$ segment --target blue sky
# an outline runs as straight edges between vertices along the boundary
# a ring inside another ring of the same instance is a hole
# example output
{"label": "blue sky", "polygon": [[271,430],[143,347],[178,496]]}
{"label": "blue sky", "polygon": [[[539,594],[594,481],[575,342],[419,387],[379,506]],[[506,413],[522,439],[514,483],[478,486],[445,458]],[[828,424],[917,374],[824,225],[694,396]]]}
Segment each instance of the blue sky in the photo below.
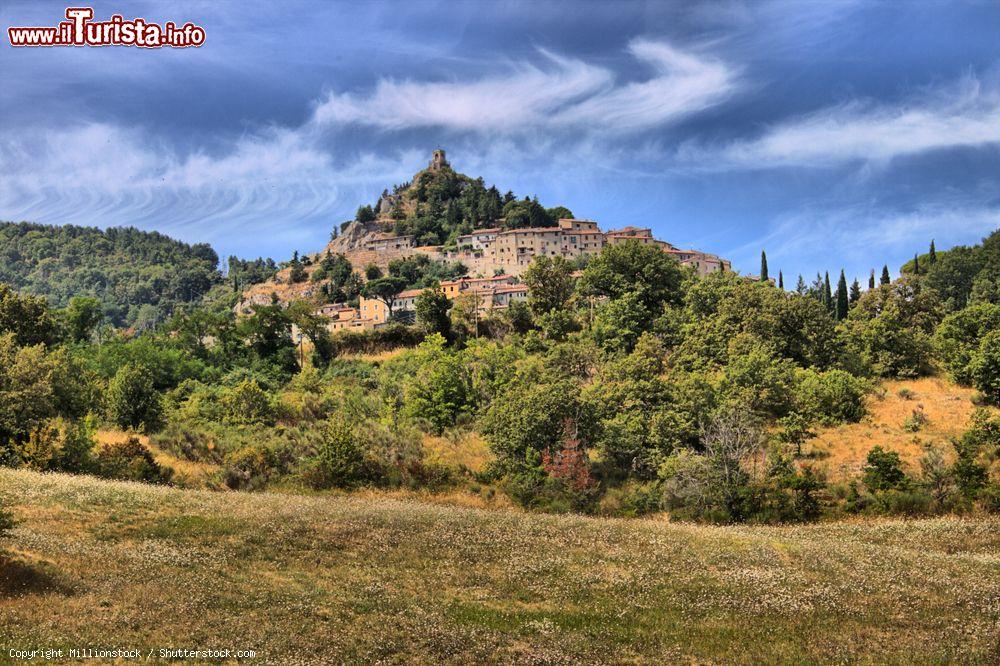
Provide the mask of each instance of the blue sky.
{"label": "blue sky", "polygon": [[[973,243],[1000,226],[1000,4],[993,2],[798,2],[467,2],[302,2],[94,2],[97,20],[118,13],[157,22],[194,22],[206,28],[207,42],[199,49],[74,48],[12,49],[4,37],[0,57],[0,219],[155,229],[190,242],[209,241],[222,255],[289,257],[293,250],[318,250],[334,225],[425,165],[433,148],[444,147],[457,170],[599,221],[602,227],[650,226],[661,239],[729,256],[742,272],[757,272],[760,249],[766,248],[772,273],[783,269],[787,282],[825,270],[865,278],[872,267],[897,267],[935,238],[938,248]],[[66,3],[0,1],[0,24],[56,25]]]}

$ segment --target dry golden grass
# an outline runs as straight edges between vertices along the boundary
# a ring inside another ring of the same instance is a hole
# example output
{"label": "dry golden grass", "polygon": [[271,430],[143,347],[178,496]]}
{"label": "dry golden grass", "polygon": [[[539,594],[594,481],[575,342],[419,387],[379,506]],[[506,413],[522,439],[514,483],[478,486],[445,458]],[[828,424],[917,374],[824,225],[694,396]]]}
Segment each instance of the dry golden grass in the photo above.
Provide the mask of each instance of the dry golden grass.
{"label": "dry golden grass", "polygon": [[443,436],[425,435],[423,441],[424,450],[429,461],[441,463],[453,466],[464,467],[474,472],[481,471],[487,463],[493,456],[485,439],[477,433],[469,431],[455,431],[447,431]]}
{"label": "dry golden grass", "polygon": [[[864,465],[868,453],[874,445],[898,452],[910,472],[919,471],[919,459],[925,454],[925,444],[940,446],[948,459],[955,454],[949,440],[960,436],[967,429],[969,420],[975,408],[971,400],[974,391],[958,386],[943,378],[931,377],[914,380],[888,381],[883,384],[884,397],[872,396],[868,401],[868,414],[860,423],[843,425],[819,430],[816,437],[803,444],[803,453],[817,457],[816,466],[826,471],[829,481],[840,481],[857,476]],[[903,425],[916,409],[921,409],[928,418],[928,423],[916,432],[908,432]],[[901,390],[908,390],[914,395],[908,399],[900,396]]]}
{"label": "dry golden grass", "polygon": [[480,510],[362,496],[314,497],[181,490],[60,475],[0,469],[0,490],[21,523],[3,543],[0,558],[0,645],[21,649],[96,646],[255,649],[256,661],[282,663],[944,663],[996,663],[1000,650],[1000,522],[990,518],[862,522],[793,527],[715,527]]}

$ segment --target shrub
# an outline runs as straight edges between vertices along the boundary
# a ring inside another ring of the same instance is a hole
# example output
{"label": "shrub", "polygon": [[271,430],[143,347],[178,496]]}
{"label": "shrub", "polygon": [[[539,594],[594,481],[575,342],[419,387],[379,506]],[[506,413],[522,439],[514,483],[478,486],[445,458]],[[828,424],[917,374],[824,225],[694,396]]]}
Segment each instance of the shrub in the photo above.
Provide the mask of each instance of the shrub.
{"label": "shrub", "polygon": [[223,480],[226,486],[235,490],[259,490],[264,488],[271,479],[281,473],[279,459],[272,449],[262,444],[255,444],[235,450],[226,455],[223,476]]}
{"label": "shrub", "polygon": [[365,456],[359,441],[349,424],[342,419],[327,421],[323,429],[321,438],[315,455],[304,473],[305,482],[314,488],[321,489],[334,487],[347,488],[355,486],[365,478]]}
{"label": "shrub", "polygon": [[914,391],[904,387],[898,390],[897,395],[900,398],[908,401],[914,399],[916,395]]}
{"label": "shrub", "polygon": [[224,412],[227,421],[240,424],[269,424],[274,422],[274,410],[269,396],[260,386],[255,379],[246,379],[235,387],[225,391],[220,400],[220,404]]}
{"label": "shrub", "polygon": [[864,397],[870,389],[867,382],[842,370],[835,369],[824,372],[816,372],[812,370],[801,371],[800,378],[798,402],[800,406],[800,410],[827,425],[845,422],[853,423],[861,420],[865,413]]}
{"label": "shrub", "polygon": [[922,408],[919,405],[918,408],[913,410],[911,414],[904,422],[902,428],[908,432],[917,432],[927,425],[929,420]]}
{"label": "shrub", "polygon": [[163,484],[168,483],[173,475],[173,469],[158,464],[149,449],[135,436],[130,436],[126,440],[107,444],[99,449],[94,462],[97,473],[107,478]]}
{"label": "shrub", "polygon": [[902,465],[898,453],[884,450],[879,446],[875,446],[870,451],[867,457],[867,462],[863,470],[863,478],[866,485],[873,492],[895,489],[901,489],[907,486],[907,478],[902,469]]}
{"label": "shrub", "polygon": [[591,510],[597,497],[595,488],[591,486],[578,490],[566,480],[555,478],[546,473],[542,455],[530,448],[526,453],[524,461],[517,470],[507,475],[504,480],[504,490],[516,503],[525,508],[557,513]]}

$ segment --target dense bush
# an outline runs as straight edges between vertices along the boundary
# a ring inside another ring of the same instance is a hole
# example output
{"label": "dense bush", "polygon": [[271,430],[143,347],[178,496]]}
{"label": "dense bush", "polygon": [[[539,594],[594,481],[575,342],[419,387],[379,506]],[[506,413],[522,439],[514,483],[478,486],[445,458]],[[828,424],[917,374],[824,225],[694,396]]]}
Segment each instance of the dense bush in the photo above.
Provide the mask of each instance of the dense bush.
{"label": "dense bush", "polygon": [[798,379],[798,395],[796,400],[798,411],[827,425],[858,422],[865,414],[865,397],[869,390],[869,383],[842,370],[835,369],[822,372],[811,370],[800,371]]}
{"label": "dense bush", "polygon": [[106,444],[98,449],[94,461],[94,469],[100,475],[112,479],[164,484],[169,482],[174,474],[172,469],[158,464],[149,449],[135,436],[131,436],[124,440]]}

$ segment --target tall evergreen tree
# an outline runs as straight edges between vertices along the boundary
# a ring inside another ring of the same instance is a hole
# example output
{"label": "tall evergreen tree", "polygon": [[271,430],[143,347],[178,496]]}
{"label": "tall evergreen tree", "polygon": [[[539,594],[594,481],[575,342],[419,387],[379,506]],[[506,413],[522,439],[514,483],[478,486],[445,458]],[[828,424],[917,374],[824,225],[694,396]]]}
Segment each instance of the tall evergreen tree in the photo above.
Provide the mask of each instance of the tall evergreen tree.
{"label": "tall evergreen tree", "polygon": [[933,239],[931,240],[929,251],[929,263],[933,265],[936,261],[936,252],[935,243]]}
{"label": "tall evergreen tree", "polygon": [[919,263],[919,259],[917,254],[915,254],[914,257],[914,274],[919,275],[920,273]]}
{"label": "tall evergreen tree", "polygon": [[869,289],[874,289],[876,285],[875,276],[875,272],[874,267],[871,271],[868,285]]}
{"label": "tall evergreen tree", "polygon": [[884,265],[882,271],[880,282],[881,285],[886,285],[891,283],[891,279],[887,265]]}
{"label": "tall evergreen tree", "polygon": [[761,257],[760,281],[768,281],[768,268],[766,254],[762,249]]}
{"label": "tall evergreen tree", "polygon": [[807,293],[808,289],[803,277],[800,273],[798,279],[796,286],[796,292],[800,295],[804,295]]}
{"label": "tall evergreen tree", "polygon": [[824,304],[832,314],[834,311],[834,302],[828,270],[825,273],[823,285],[823,292],[822,296]]}
{"label": "tall evergreen tree", "polygon": [[836,298],[836,319],[839,321],[844,319],[847,315],[849,307],[849,300],[848,289],[844,270],[842,269],[839,277]]}
{"label": "tall evergreen tree", "polygon": [[783,274],[781,270],[779,270],[778,283],[778,285],[779,289],[784,290]]}
{"label": "tall evergreen tree", "polygon": [[849,294],[849,304],[852,305],[859,300],[861,295],[861,291],[860,284],[857,278],[855,278],[851,286]]}

